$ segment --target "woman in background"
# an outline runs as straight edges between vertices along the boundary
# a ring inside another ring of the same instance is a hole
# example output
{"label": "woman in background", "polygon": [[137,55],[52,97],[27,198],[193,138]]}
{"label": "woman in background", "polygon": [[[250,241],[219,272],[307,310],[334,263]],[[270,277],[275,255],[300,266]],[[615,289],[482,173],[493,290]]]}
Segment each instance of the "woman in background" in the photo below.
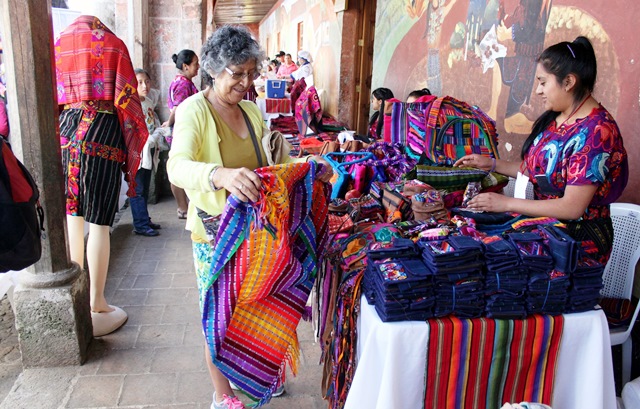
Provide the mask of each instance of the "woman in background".
{"label": "woman in background", "polygon": [[[170,116],[168,120],[161,125],[164,127],[172,127],[175,120],[175,110],[186,98],[199,92],[192,80],[198,74],[199,66],[199,59],[193,50],[184,49],[177,54],[173,54],[172,59],[176,67],[179,71],[170,85],[167,103],[170,110]],[[179,219],[186,219],[188,203],[186,194],[183,189],[177,187],[171,183],[171,190],[177,202],[177,215]],[[170,146],[172,142],[172,136],[166,139]]]}
{"label": "woman in background", "polygon": [[386,100],[394,98],[394,94],[389,88],[376,88],[372,93],[371,104],[371,108],[374,112],[369,119],[368,130],[368,136],[372,139],[382,139],[384,121],[379,120],[383,114],[384,116],[384,104]]}

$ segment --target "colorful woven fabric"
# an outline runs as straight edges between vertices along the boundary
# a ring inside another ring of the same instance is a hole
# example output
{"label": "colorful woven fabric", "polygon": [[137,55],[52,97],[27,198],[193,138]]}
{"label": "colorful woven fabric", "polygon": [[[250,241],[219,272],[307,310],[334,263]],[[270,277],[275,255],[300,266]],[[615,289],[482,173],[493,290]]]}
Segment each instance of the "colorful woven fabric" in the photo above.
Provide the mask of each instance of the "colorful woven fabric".
{"label": "colorful woven fabric", "polygon": [[425,396],[424,408],[453,409],[461,408],[490,409],[499,408],[505,402],[518,402],[522,401],[551,403],[557,359],[564,322],[562,316],[535,315],[522,320],[495,320],[486,318],[462,319],[451,316],[427,321],[430,331],[427,355]]}
{"label": "colorful woven fabric", "polygon": [[117,112],[127,151],[124,167],[125,178],[129,183],[128,196],[135,196],[135,176],[140,164],[142,150],[148,137],[148,133],[137,90],[137,79],[125,44],[96,17],[83,15],[79,17],[61,33],[55,44],[55,62],[58,104],[63,105],[84,101],[104,100],[113,102]]}
{"label": "colorful woven fabric", "polygon": [[310,162],[284,165],[255,169],[263,184],[260,200],[254,204],[242,203],[234,196],[230,196],[223,213],[214,251],[210,276],[205,284],[208,288],[204,301],[202,323],[213,362],[228,379],[240,387],[259,406],[268,402],[279,381],[284,379],[286,362],[290,365],[292,372],[296,375],[299,350],[296,330],[317,273],[318,259],[328,240],[327,214],[329,186],[315,179],[316,163]]}
{"label": "colorful woven fabric", "polygon": [[318,94],[314,86],[311,86],[301,93],[295,104],[295,110],[294,114],[300,137],[303,138],[307,133],[307,129],[310,127],[316,133],[320,132],[318,128],[322,122],[323,111],[320,102]]}
{"label": "colorful woven fabric", "polygon": [[266,112],[268,113],[291,113],[291,98],[265,98]]}

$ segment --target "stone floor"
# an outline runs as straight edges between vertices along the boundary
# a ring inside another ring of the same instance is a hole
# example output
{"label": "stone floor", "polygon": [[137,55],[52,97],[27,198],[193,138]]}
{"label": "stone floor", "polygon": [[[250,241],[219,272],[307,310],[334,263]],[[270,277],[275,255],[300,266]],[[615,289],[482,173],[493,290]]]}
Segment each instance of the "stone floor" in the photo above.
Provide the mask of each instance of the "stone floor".
{"label": "stone floor", "polygon": [[[194,275],[189,234],[184,228],[184,220],[177,220],[173,198],[164,198],[158,204],[148,206],[154,222],[162,224],[161,236],[150,238],[132,234],[131,213],[127,210],[123,212],[112,233],[112,251],[106,299],[128,311],[129,319],[123,328],[112,334],[92,341],[87,362],[83,366],[40,369],[22,369],[16,331],[13,325],[13,313],[6,297],[0,303],[0,409],[133,408],[155,408],[205,409],[210,407],[212,390],[203,355],[203,341],[199,319],[198,297]],[[321,368],[318,364],[320,351],[309,322],[301,322],[298,331],[301,349],[301,357],[298,377],[288,376],[285,395],[274,399],[264,407],[273,409],[326,408],[326,403],[320,395]]]}

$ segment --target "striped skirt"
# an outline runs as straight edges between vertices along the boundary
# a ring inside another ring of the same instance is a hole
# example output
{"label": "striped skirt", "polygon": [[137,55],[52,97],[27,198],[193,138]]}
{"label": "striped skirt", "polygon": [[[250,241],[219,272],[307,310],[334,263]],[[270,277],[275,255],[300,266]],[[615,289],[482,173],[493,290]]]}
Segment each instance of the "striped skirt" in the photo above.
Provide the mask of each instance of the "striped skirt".
{"label": "striped skirt", "polygon": [[118,203],[122,174],[121,168],[126,156],[126,149],[117,115],[89,110],[75,109],[64,109],[60,115],[60,140],[62,151],[63,170],[65,178],[66,214],[83,217],[89,223],[112,226],[118,207]]}

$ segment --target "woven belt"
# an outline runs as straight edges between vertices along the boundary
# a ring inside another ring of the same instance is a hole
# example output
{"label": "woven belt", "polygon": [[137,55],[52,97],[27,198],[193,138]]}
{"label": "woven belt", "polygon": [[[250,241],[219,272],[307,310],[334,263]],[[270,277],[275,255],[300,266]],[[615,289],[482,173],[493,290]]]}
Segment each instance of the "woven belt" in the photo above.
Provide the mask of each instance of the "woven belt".
{"label": "woven belt", "polygon": [[113,114],[115,111],[115,109],[113,101],[101,100],[87,100],[83,101],[80,101],[67,104],[64,105],[64,109],[80,109],[84,110],[101,112],[106,113]]}

